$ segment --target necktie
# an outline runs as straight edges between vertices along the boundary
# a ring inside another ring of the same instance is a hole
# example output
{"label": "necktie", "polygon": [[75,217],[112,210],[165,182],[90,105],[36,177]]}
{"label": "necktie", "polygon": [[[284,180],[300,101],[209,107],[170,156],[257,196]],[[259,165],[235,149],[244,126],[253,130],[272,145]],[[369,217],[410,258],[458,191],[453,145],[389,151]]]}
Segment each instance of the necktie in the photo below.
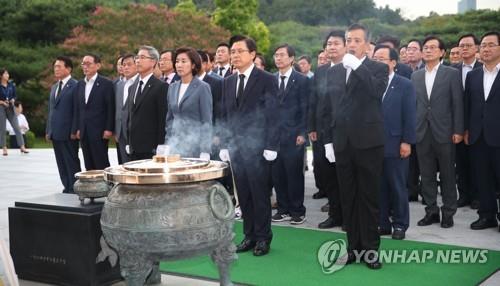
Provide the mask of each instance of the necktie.
{"label": "necktie", "polygon": [[143,82],[142,79],[139,83],[139,86],[135,96],[134,97],[134,106],[136,103],[136,99],[138,99],[140,97],[142,93],[142,88]]}
{"label": "necktie", "polygon": [[240,74],[239,77],[239,81],[240,79],[238,86],[236,101],[238,107],[239,106],[239,102],[241,97],[243,96],[244,86],[244,82],[245,76],[244,74]]}
{"label": "necktie", "polygon": [[55,98],[58,98],[62,90],[62,81],[59,81],[58,89],[57,89],[56,93]]}
{"label": "necktie", "polygon": [[279,89],[280,95],[283,96],[285,91],[285,82],[286,76],[280,76],[281,79]]}
{"label": "necktie", "polygon": [[224,77],[223,70],[224,72],[225,67],[220,67],[219,70],[219,75],[222,77]]}

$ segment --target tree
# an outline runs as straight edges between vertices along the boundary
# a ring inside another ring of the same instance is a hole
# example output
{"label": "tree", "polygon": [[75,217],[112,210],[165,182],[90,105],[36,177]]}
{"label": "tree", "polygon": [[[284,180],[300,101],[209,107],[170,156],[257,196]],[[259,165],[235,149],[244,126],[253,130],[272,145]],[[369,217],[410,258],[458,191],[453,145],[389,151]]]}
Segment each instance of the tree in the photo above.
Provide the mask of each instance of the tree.
{"label": "tree", "polygon": [[215,24],[225,28],[233,34],[241,34],[250,36],[256,41],[259,52],[266,53],[270,46],[269,31],[266,25],[258,19],[257,14],[258,4],[257,0],[215,0],[216,8],[213,17],[213,21]]}

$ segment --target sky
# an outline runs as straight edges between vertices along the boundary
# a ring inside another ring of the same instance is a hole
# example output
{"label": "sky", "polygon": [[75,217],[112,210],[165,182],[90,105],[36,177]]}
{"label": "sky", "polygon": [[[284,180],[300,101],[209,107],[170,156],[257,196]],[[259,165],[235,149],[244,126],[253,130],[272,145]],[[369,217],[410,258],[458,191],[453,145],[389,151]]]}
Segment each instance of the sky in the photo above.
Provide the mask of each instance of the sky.
{"label": "sky", "polygon": [[[428,16],[431,11],[433,11],[441,15],[446,14],[456,14],[458,10],[458,4],[459,0],[415,0],[411,1],[405,0],[374,0],[376,7],[388,5],[391,9],[401,8],[403,17],[411,19],[414,19],[420,16]],[[491,9],[498,10],[500,7],[500,0],[477,0],[477,9]]]}

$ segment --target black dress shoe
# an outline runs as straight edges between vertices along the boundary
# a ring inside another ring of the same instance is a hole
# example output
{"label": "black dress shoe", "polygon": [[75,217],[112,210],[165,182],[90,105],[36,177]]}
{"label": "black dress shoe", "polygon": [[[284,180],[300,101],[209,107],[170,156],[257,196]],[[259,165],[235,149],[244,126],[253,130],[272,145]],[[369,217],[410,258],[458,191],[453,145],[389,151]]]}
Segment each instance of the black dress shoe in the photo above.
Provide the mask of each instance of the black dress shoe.
{"label": "black dress shoe", "polygon": [[341,224],[343,223],[339,223],[335,221],[332,217],[328,217],[326,220],[320,223],[319,222],[318,228],[321,229],[326,229],[335,227],[343,225]]}
{"label": "black dress shoe", "polygon": [[444,228],[449,228],[453,227],[454,223],[453,218],[452,216],[443,216],[441,222],[441,227]]}
{"label": "black dress shoe", "polygon": [[399,240],[403,240],[405,237],[405,230],[398,228],[394,228],[394,230],[392,234],[392,239]]}
{"label": "black dress shoe", "polygon": [[365,263],[369,269],[377,270],[381,268],[382,267],[382,263],[379,260],[378,256],[376,257],[375,258],[375,254],[371,253],[365,257]]}
{"label": "black dress shoe", "polygon": [[470,225],[471,229],[475,230],[479,230],[496,227],[498,224],[496,220],[494,219],[482,218],[480,218],[474,222]]}
{"label": "black dress shoe", "polygon": [[419,221],[418,221],[417,225],[420,226],[426,226],[430,225],[434,223],[439,223],[440,221],[440,219],[439,214],[426,214],[424,218],[423,218]]}
{"label": "black dress shoe", "polygon": [[469,199],[465,197],[460,197],[460,198],[457,202],[457,207],[459,208],[464,207],[470,204],[471,203]]}
{"label": "black dress shoe", "polygon": [[478,208],[479,210],[479,206],[480,204],[478,200],[473,200],[471,203],[471,209],[477,210]]}
{"label": "black dress shoe", "polygon": [[320,212],[329,212],[329,207],[330,209],[329,203],[326,203],[326,204],[322,206],[320,210],[322,211]]}
{"label": "black dress shoe", "polygon": [[315,195],[314,193],[312,197],[314,198],[312,199],[318,199],[325,198],[327,197],[325,193],[320,191],[316,192]]}
{"label": "black dress shoe", "polygon": [[355,252],[349,251],[348,250],[347,255],[346,265],[351,264],[356,262],[356,257],[354,253]]}
{"label": "black dress shoe", "polygon": [[253,251],[253,255],[256,256],[262,256],[268,254],[270,250],[270,243],[266,241],[258,241]]}
{"label": "black dress shoe", "polygon": [[392,230],[389,228],[390,229],[380,228],[379,226],[378,231],[379,235],[381,236],[386,235],[390,235],[392,234]]}
{"label": "black dress shoe", "polygon": [[236,252],[239,253],[248,251],[252,249],[256,246],[256,242],[246,238],[238,245],[237,246]]}

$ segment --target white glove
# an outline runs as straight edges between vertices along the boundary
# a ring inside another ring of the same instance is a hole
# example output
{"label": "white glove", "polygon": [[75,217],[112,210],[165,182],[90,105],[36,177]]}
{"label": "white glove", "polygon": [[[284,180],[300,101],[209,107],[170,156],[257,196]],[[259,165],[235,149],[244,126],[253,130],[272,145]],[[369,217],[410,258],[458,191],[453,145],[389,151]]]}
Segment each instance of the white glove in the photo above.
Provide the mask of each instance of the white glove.
{"label": "white glove", "polygon": [[264,150],[263,154],[264,158],[268,161],[274,161],[277,157],[277,152],[275,151],[268,150]]}
{"label": "white glove", "polygon": [[131,154],[130,149],[130,145],[126,145],[125,148],[126,153],[130,155]]}
{"label": "white glove", "polygon": [[352,54],[348,53],[346,53],[343,58],[342,61],[344,68],[351,68],[352,70],[356,70],[362,63],[357,57]]}
{"label": "white glove", "polygon": [[219,157],[222,161],[227,162],[231,161],[230,160],[229,152],[228,149],[221,149],[219,153]]}
{"label": "white glove", "polygon": [[156,149],[156,155],[162,155],[166,156],[170,154],[170,149],[169,145],[158,145]]}
{"label": "white glove", "polygon": [[335,155],[332,142],[324,145],[325,151],[325,156],[330,163],[334,163],[336,159],[335,160]]}
{"label": "white glove", "polygon": [[199,158],[206,161],[210,161],[210,155],[209,153],[201,152]]}

